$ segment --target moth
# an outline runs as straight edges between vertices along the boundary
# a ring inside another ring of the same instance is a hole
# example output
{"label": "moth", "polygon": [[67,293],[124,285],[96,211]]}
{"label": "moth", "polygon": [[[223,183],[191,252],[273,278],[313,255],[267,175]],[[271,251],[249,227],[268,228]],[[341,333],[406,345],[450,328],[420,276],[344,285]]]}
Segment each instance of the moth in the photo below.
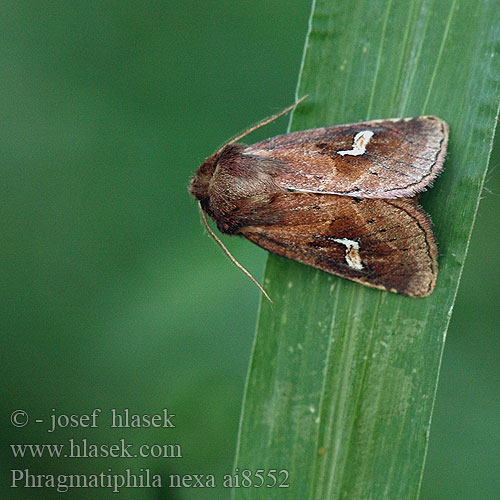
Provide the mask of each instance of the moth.
{"label": "moth", "polygon": [[[273,137],[251,145],[236,143],[244,136],[293,109],[299,101],[282,112],[259,123],[226,144],[204,162],[191,180],[189,191],[197,199],[209,232],[221,243],[207,224],[205,213],[212,218],[222,233],[243,236],[266,250],[338,276],[372,287],[413,297],[425,297],[433,291],[438,271],[437,250],[431,227],[430,219],[417,202],[418,194],[431,184],[443,168],[448,140],[448,124],[433,115],[368,121],[299,131]],[[239,265],[224,247],[233,262]]]}

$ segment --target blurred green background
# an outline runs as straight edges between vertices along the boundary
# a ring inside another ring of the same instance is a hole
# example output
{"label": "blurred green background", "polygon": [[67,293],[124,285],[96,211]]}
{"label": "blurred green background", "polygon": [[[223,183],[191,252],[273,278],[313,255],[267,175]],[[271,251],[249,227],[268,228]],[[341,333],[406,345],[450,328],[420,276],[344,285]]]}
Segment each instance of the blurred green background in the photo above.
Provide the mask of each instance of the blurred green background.
{"label": "blurred green background", "polygon": [[[142,467],[159,474],[213,474],[220,478],[231,471],[242,395],[259,300],[257,289],[225,259],[201,227],[197,206],[185,189],[198,165],[229,136],[293,102],[310,5],[306,0],[235,2],[162,1],[44,2],[9,0],[0,5],[1,228],[1,429],[2,499],[54,498],[54,490],[10,487],[12,469],[29,469],[32,474],[121,473],[128,468],[138,475]],[[500,236],[497,226],[500,203],[500,151],[495,148],[490,171],[447,340],[421,496],[424,500],[497,498],[500,487],[499,308]],[[11,443],[63,443],[70,439],[113,444],[123,437],[133,444],[181,443],[183,458],[13,459]],[[52,433],[34,419],[48,419],[52,413],[89,413],[97,407],[103,410],[128,408],[135,413],[156,413],[167,407],[175,416],[176,429],[110,429],[106,414],[97,429],[62,429]],[[156,489],[122,490],[121,498],[203,499],[228,498],[228,489]],[[266,253],[244,240],[224,238],[234,255],[260,278]],[[65,498],[113,498],[117,495],[103,490],[69,490]],[[25,428],[13,428],[9,416],[16,409],[26,409],[31,419]],[[286,131],[286,119],[253,134],[252,141]]]}

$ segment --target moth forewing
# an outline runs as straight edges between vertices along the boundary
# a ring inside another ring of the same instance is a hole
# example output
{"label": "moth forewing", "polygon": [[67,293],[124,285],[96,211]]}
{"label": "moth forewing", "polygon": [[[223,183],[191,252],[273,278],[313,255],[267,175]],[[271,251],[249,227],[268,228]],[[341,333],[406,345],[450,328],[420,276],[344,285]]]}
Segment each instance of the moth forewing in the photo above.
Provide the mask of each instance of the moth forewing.
{"label": "moth forewing", "polygon": [[446,153],[449,126],[443,121],[431,115],[412,118],[379,120],[307,130],[274,137],[249,146],[230,143],[206,160],[191,181],[190,192],[199,200],[201,208],[215,221],[222,232],[242,235],[267,250],[333,274],[373,287],[415,297],[427,296],[434,289],[437,273],[437,253],[429,218],[416,203],[415,195],[425,189],[441,171]]}
{"label": "moth forewing", "polygon": [[280,196],[276,201],[281,208],[281,219],[279,224],[271,225],[247,226],[241,229],[242,234],[251,241],[272,252],[327,272],[374,287],[416,297],[426,296],[433,290],[437,276],[436,248],[428,220],[420,208],[411,200],[358,199],[336,195],[317,195],[289,193]]}
{"label": "moth forewing", "polygon": [[409,197],[421,191],[434,180],[441,170],[444,162],[448,137],[448,125],[432,115],[412,118],[379,120],[301,131],[272,138],[245,148],[244,154],[261,156],[279,161],[282,167],[275,175],[275,184],[288,190],[317,193],[334,194],[372,198],[386,198]]}

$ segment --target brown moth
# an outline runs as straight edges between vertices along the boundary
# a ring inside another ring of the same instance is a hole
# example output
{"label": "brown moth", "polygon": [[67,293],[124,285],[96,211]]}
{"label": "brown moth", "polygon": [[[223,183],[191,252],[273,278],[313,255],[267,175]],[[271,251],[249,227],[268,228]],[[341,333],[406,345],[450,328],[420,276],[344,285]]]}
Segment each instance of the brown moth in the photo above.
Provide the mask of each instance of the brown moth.
{"label": "brown moth", "polygon": [[260,123],[225,145],[203,163],[191,181],[189,191],[198,201],[202,211],[212,218],[222,233],[241,235],[269,251],[335,275],[373,287],[414,297],[425,297],[434,290],[438,270],[436,247],[429,218],[417,203],[417,196],[439,175],[445,158],[448,136],[448,124],[433,116],[377,120],[300,131],[274,137],[249,146],[234,143],[248,133],[293,109],[299,103]]}

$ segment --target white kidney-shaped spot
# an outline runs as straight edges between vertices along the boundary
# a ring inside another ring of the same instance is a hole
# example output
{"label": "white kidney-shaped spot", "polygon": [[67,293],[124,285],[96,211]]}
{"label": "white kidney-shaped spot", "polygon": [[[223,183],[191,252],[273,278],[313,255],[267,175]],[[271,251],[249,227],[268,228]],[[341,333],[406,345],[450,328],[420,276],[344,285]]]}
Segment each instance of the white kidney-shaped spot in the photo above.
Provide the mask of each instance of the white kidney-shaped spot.
{"label": "white kidney-shaped spot", "polygon": [[332,240],[345,246],[346,248],[345,260],[350,267],[356,270],[361,270],[364,268],[362,264],[361,258],[359,252],[359,243],[355,241],[345,238],[339,239]]}
{"label": "white kidney-shaped spot", "polygon": [[371,139],[374,134],[371,130],[365,130],[356,134],[354,138],[352,150],[339,151],[336,153],[343,156],[345,155],[356,156],[360,156],[366,152],[366,148]]}

